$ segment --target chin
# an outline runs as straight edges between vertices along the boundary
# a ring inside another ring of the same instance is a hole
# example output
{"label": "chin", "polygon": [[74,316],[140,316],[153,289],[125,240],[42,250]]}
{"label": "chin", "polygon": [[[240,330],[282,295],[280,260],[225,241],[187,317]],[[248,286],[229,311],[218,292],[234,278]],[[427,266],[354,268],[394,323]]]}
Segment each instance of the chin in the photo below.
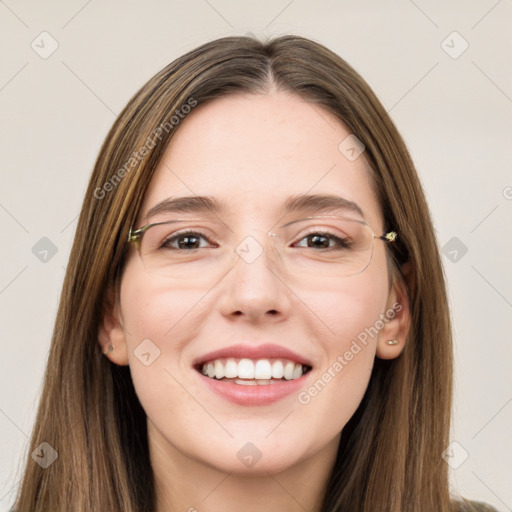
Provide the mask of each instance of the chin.
{"label": "chin", "polygon": [[[240,475],[263,476],[280,473],[306,460],[310,455],[305,450],[304,433],[298,432],[296,436],[291,436],[284,433],[280,435],[272,434],[266,438],[270,430],[266,428],[265,435],[258,435],[252,436],[252,432],[240,432],[240,436],[233,432],[234,437],[223,443],[219,443],[218,438],[206,443],[210,448],[208,452],[202,451],[203,460],[205,453],[212,454],[204,462],[220,471]],[[224,454],[220,457],[215,457],[215,452]]]}

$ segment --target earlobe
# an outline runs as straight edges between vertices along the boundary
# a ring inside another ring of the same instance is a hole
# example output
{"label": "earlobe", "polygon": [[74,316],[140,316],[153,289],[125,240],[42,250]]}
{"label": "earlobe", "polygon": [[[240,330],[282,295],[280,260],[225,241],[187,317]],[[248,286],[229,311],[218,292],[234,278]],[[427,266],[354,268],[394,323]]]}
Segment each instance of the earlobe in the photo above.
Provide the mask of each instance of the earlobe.
{"label": "earlobe", "polygon": [[119,305],[116,299],[114,290],[111,289],[107,292],[103,307],[103,314],[101,322],[98,328],[98,340],[103,354],[114,363],[122,366],[129,364],[127,348],[126,337],[122,323]]}
{"label": "earlobe", "polygon": [[115,347],[109,342],[107,344],[103,345],[103,354],[106,355],[113,351]]}
{"label": "earlobe", "polygon": [[[397,277],[393,285],[388,298],[387,308],[385,315],[387,321],[379,333],[376,355],[382,359],[393,359],[399,356],[404,348],[409,332],[411,320],[410,315],[409,299],[407,291],[407,287],[403,279]],[[409,272],[410,268],[404,269]]]}

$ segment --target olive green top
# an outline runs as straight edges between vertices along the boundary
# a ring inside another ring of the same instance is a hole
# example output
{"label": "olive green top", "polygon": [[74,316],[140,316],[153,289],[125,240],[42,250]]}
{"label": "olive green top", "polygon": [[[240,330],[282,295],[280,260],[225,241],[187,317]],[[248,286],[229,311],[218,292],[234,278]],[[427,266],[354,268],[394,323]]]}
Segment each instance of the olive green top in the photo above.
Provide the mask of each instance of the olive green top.
{"label": "olive green top", "polygon": [[465,499],[461,501],[455,501],[456,506],[454,508],[454,512],[500,512],[492,506],[482,502],[465,500]]}

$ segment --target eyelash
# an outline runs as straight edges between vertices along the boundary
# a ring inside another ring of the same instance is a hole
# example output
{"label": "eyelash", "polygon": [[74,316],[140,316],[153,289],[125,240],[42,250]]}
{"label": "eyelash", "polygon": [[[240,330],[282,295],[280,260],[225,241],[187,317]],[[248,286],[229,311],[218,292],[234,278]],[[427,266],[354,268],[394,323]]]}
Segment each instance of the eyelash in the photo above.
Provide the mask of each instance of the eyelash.
{"label": "eyelash", "polygon": [[[176,247],[170,247],[169,244],[181,238],[189,236],[194,236],[202,238],[210,243],[209,239],[203,234],[199,232],[193,231],[184,231],[173,235],[163,241],[161,248],[175,250],[181,250]],[[200,248],[192,248],[194,249],[187,250],[187,252],[195,252]]]}
{"label": "eyelash", "polygon": [[[314,235],[322,236],[334,241],[338,244],[338,250],[345,249],[350,247],[350,243],[348,240],[338,236],[328,231],[313,231],[306,234],[298,241],[300,242],[305,239]],[[180,250],[179,248],[170,246],[169,244],[184,237],[194,236],[197,237],[202,238],[211,244],[208,238],[202,233],[194,231],[185,231],[183,232],[179,232],[164,240],[161,246],[162,249]],[[193,253],[202,248],[200,246],[199,248],[185,249],[182,251]],[[336,247],[329,247],[322,250],[327,251],[336,250]]]}
{"label": "eyelash", "polygon": [[301,241],[311,236],[316,235],[322,236],[334,241],[338,244],[338,247],[329,247],[323,250],[325,251],[340,250],[350,248],[350,242],[347,238],[343,238],[336,235],[329,231],[313,231],[308,233],[302,237],[299,241]]}

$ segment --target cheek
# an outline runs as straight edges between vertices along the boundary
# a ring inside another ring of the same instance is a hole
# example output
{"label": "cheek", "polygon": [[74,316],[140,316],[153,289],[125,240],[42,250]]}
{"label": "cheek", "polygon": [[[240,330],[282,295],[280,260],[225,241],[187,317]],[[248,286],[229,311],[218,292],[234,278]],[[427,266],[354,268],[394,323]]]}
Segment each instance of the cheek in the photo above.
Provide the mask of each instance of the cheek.
{"label": "cheek", "polygon": [[181,339],[186,331],[190,336],[190,328],[195,325],[191,320],[194,316],[194,309],[204,294],[204,289],[200,286],[193,286],[186,280],[177,279],[172,282],[157,275],[148,274],[143,267],[138,258],[133,257],[127,264],[123,278],[121,289],[121,305],[128,346],[133,350],[139,342],[146,338],[158,340],[159,349],[171,352],[165,347]]}
{"label": "cheek", "polygon": [[183,381],[181,362],[182,350],[187,341],[197,336],[200,330],[201,323],[199,317],[200,308],[198,304],[204,291],[187,287],[184,283],[178,286],[163,285],[163,280],[147,275],[134,261],[133,265],[127,264],[121,287],[121,305],[123,324],[131,375],[138,397],[147,413],[160,407],[165,403],[170,406],[176,406],[182,401],[183,393],[179,383]]}
{"label": "cheek", "polygon": [[[369,345],[374,345],[376,340],[375,329],[379,330],[382,326],[380,321],[385,310],[388,297],[388,277],[384,260],[381,264],[376,261],[374,265],[370,266],[366,271],[358,275],[339,279],[315,291],[303,289],[300,293],[302,300],[321,321],[318,325],[323,326],[326,332],[323,344],[330,354],[341,351],[348,348],[352,340],[365,338],[364,333],[367,333]],[[368,335],[368,330],[373,334]]]}
{"label": "cheek", "polygon": [[313,382],[298,395],[298,402],[309,412],[315,411],[315,415],[318,419],[318,428],[330,429],[331,435],[340,430],[349,420],[359,405],[367,388],[374,362],[377,339],[382,325],[382,316],[385,311],[388,293],[388,277],[384,265],[375,265],[362,274],[341,280],[329,290],[309,295],[307,301],[313,311],[317,312],[325,332],[322,336],[317,332],[316,341],[320,342],[323,354],[322,363]]}

